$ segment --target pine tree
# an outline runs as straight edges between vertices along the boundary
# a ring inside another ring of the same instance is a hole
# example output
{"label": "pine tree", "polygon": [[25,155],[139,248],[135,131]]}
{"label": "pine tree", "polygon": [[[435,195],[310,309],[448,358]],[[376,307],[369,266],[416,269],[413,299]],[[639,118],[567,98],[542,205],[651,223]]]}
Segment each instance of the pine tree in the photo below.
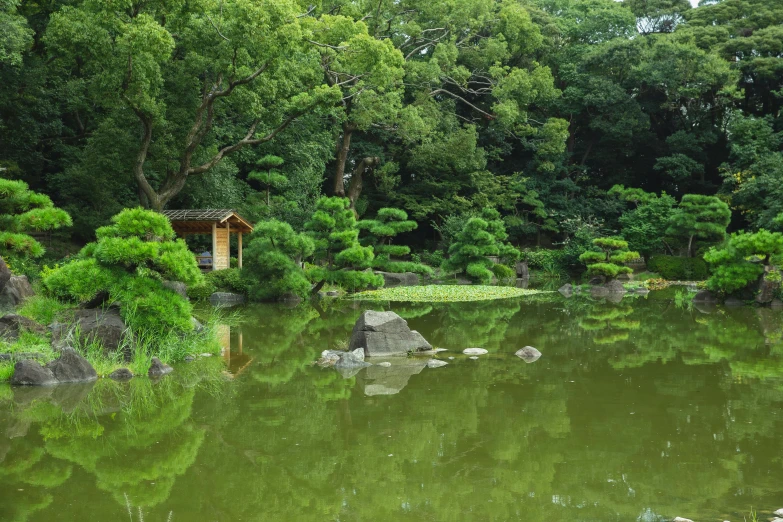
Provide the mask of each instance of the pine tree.
{"label": "pine tree", "polygon": [[353,291],[371,286],[379,287],[383,285],[383,278],[369,271],[362,271],[371,267],[374,259],[373,247],[363,247],[358,240],[359,229],[354,213],[350,208],[350,202],[347,198],[331,197],[322,197],[317,201],[315,212],[305,226],[315,245],[314,258],[318,265],[308,271],[308,276],[315,284],[313,293],[319,291],[326,282],[336,284]]}
{"label": "pine tree", "polygon": [[283,158],[273,155],[266,155],[257,161],[258,170],[251,171],[248,176],[248,179],[257,181],[265,188],[266,196],[266,203],[267,207],[271,207],[271,201],[270,192],[272,188],[279,188],[287,182],[287,177],[275,168],[281,166],[284,162]]}
{"label": "pine tree", "polygon": [[726,230],[731,218],[731,212],[727,204],[716,197],[692,194],[683,196],[678,209],[670,218],[667,234],[676,237],[687,238],[688,243],[687,252],[688,257],[693,257],[693,243],[696,238],[707,241],[718,242],[725,238]]}
{"label": "pine tree", "polygon": [[401,258],[410,255],[410,247],[403,245],[393,245],[392,241],[398,234],[408,232],[417,228],[417,223],[408,219],[407,213],[401,209],[391,208],[381,208],[378,212],[376,218],[372,220],[363,220],[358,223],[359,227],[368,233],[370,242],[374,250],[375,256],[373,267],[386,272],[400,273],[405,272],[412,272],[422,275],[433,275],[433,270],[428,266],[410,261],[391,260],[394,258]]}
{"label": "pine tree", "polygon": [[499,213],[493,209],[484,209],[479,217],[470,218],[449,248],[449,258],[443,262],[442,268],[448,272],[465,273],[472,281],[484,284],[490,283],[496,267],[490,257],[498,257],[503,262],[508,263],[519,259],[521,253],[515,248],[506,242],[507,234]]}
{"label": "pine tree", "polygon": [[19,255],[33,257],[40,257],[44,252],[44,247],[28,233],[35,232],[49,231],[66,226],[71,226],[72,222],[71,217],[63,210],[56,208],[48,196],[31,191],[25,182],[0,178],[0,256]]}
{"label": "pine tree", "polygon": [[594,247],[601,250],[589,250],[580,255],[579,259],[587,265],[588,274],[603,276],[611,280],[621,274],[628,274],[633,271],[628,267],[623,264],[639,257],[638,252],[629,251],[627,242],[621,238],[611,237],[609,238],[597,238],[592,241]]}

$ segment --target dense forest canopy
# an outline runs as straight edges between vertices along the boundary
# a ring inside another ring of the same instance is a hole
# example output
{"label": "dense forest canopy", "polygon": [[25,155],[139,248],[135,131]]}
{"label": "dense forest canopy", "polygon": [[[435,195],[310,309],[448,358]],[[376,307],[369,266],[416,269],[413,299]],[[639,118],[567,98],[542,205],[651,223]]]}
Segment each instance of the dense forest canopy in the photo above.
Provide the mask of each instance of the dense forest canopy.
{"label": "dense forest canopy", "polygon": [[[696,8],[686,0],[259,0],[96,0],[34,1],[0,0],[0,163],[4,177],[23,181],[74,217],[73,238],[85,242],[123,208],[237,208],[251,219],[277,218],[301,232],[321,195],[346,196],[358,216],[374,217],[380,208],[400,208],[419,225],[404,242],[429,248],[455,225],[491,206],[499,210],[513,244],[559,243],[575,234],[574,223],[592,223],[610,233],[622,227],[619,219],[655,222],[656,212],[687,194],[718,196],[732,211],[730,230],[780,229],[783,206],[783,0],[702,0]],[[631,247],[644,252],[652,239],[661,250],[659,231],[636,229]],[[616,184],[654,196],[654,207],[609,192]]]}

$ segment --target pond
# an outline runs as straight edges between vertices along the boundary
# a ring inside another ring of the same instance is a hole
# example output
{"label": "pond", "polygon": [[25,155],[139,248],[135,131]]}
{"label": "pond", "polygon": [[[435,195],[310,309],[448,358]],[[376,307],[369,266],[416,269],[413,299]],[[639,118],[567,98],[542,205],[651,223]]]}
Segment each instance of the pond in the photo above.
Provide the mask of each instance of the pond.
{"label": "pond", "polygon": [[[0,520],[185,521],[585,521],[659,521],[681,516],[697,520],[742,520],[753,506],[764,517],[783,506],[783,311],[751,308],[704,310],[676,306],[671,294],[655,293],[614,303],[549,295],[488,302],[443,304],[370,304],[339,301],[290,309],[279,305],[248,307],[239,312],[241,323],[223,331],[232,344],[227,363],[233,378],[202,378],[204,365],[224,363],[216,358],[176,366],[176,373],[155,384],[140,378],[124,385],[102,380],[93,386],[50,389],[0,389]],[[450,365],[428,370],[414,357],[388,368],[370,367],[350,377],[311,364],[323,349],[344,346],[360,310],[369,307],[395,310],[435,346],[450,349],[438,356]],[[544,356],[529,365],[512,354],[525,344],[537,347]],[[458,353],[465,347],[484,347],[491,353],[474,361]]]}

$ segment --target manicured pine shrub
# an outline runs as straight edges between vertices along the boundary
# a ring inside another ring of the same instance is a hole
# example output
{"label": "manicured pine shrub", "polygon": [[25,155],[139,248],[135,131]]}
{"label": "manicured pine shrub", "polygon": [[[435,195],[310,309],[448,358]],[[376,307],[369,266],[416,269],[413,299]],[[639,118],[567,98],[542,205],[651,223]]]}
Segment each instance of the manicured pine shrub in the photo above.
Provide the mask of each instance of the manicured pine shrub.
{"label": "manicured pine shrub", "polygon": [[398,234],[411,231],[417,228],[417,222],[408,219],[407,213],[401,209],[391,208],[381,208],[378,212],[376,218],[372,220],[363,220],[358,223],[359,228],[367,232],[369,242],[373,248],[375,256],[373,267],[382,271],[398,273],[405,272],[412,272],[422,275],[432,275],[434,271],[428,266],[411,261],[392,260],[392,258],[400,258],[410,255],[410,247],[403,245],[393,245],[392,241]]}
{"label": "manicured pine shrub", "polygon": [[304,298],[309,295],[312,287],[301,267],[301,259],[308,257],[313,253],[315,246],[311,238],[303,234],[296,233],[289,224],[276,220],[268,220],[256,224],[245,252],[242,278],[246,286],[249,297],[254,300],[275,300],[286,294],[293,294]]}
{"label": "manicured pine shrub", "polygon": [[632,269],[623,265],[623,264],[639,257],[637,252],[629,251],[627,242],[620,238],[612,237],[606,238],[597,238],[592,241],[593,246],[596,250],[590,250],[583,253],[579,259],[587,266],[588,274],[596,276],[603,276],[610,280],[621,274],[628,274],[632,273]]}
{"label": "manicured pine shrub", "polygon": [[192,310],[190,303],[175,292],[162,286],[165,280],[182,282],[188,285],[196,285],[204,281],[194,255],[182,240],[175,239],[175,234],[167,218],[161,214],[140,208],[124,210],[112,218],[113,225],[99,228],[96,232],[97,241],[86,245],[74,260],[60,267],[42,272],[43,284],[46,290],[55,297],[72,301],[86,301],[94,299],[105,292],[108,301],[120,303],[123,319],[133,330],[146,331],[153,335],[165,335],[172,330],[187,331],[192,330],[191,318]]}
{"label": "manicured pine shrub", "polygon": [[727,204],[714,196],[688,194],[683,197],[678,208],[671,216],[666,234],[674,237],[678,237],[687,240],[687,257],[693,257],[693,244],[695,239],[714,242],[722,241],[725,237],[726,231],[731,218],[731,212]]}
{"label": "manicured pine shrub", "polygon": [[305,229],[314,242],[314,259],[318,264],[306,272],[308,276],[315,285],[312,292],[317,292],[327,283],[335,284],[352,291],[372,286],[377,287],[383,286],[384,278],[364,269],[371,268],[374,258],[373,247],[363,247],[358,240],[359,229],[354,213],[350,208],[350,199],[335,197],[321,197],[316,204],[316,209],[309,221],[305,223]]}
{"label": "manicured pine shrub", "polygon": [[[772,232],[762,229],[755,233],[739,232],[731,235],[728,241],[720,247],[713,247],[703,256],[710,265],[712,270],[712,275],[707,281],[707,287],[711,290],[726,293],[735,292],[757,282],[764,272],[766,265],[783,263],[783,233]],[[779,272],[771,276],[779,279]]]}
{"label": "manicured pine shrub", "polygon": [[484,284],[491,282],[493,274],[493,261],[489,258],[496,256],[500,258],[501,262],[510,263],[519,259],[521,252],[505,241],[508,237],[499,213],[493,209],[484,209],[479,217],[470,218],[449,248],[449,258],[444,261],[442,267],[446,272],[455,273],[463,273],[472,281]]}
{"label": "manicured pine shrub", "polygon": [[62,227],[72,225],[71,217],[63,210],[56,208],[48,196],[31,191],[25,182],[0,178],[0,256],[6,257],[12,255],[35,257],[40,257],[44,252],[44,247],[28,233],[35,232],[51,231]]}

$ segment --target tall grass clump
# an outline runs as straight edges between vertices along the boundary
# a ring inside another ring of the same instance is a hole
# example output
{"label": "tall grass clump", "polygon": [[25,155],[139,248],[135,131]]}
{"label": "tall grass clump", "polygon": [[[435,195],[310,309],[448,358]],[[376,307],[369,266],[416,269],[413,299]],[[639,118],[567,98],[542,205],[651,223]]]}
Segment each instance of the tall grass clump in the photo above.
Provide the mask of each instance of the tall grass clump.
{"label": "tall grass clump", "polygon": [[69,308],[66,304],[52,297],[41,295],[36,295],[25,300],[24,304],[18,311],[19,315],[27,317],[35,321],[40,324],[46,325],[50,324],[63,312]]}

